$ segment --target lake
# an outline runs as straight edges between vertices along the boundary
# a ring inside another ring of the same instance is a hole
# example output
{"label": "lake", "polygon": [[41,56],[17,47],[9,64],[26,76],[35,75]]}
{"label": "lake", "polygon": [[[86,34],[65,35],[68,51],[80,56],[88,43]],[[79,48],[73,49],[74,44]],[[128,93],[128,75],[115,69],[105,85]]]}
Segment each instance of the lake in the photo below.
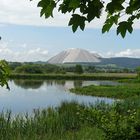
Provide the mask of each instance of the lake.
{"label": "lake", "polygon": [[77,95],[73,93],[70,92],[69,89],[74,87],[78,87],[90,85],[94,85],[98,86],[99,85],[115,85],[118,83],[111,81],[80,81],[50,80],[11,80],[10,82],[9,80],[10,91],[4,88],[0,87],[0,112],[8,110],[10,110],[15,114],[26,113],[26,112],[30,113],[35,109],[39,109],[37,108],[44,109],[50,107],[56,107],[60,105],[64,101],[70,102],[72,101],[76,101],[79,103],[90,104],[94,104],[97,102],[103,101],[110,104],[114,101],[113,99],[98,97],[87,96],[81,95]]}

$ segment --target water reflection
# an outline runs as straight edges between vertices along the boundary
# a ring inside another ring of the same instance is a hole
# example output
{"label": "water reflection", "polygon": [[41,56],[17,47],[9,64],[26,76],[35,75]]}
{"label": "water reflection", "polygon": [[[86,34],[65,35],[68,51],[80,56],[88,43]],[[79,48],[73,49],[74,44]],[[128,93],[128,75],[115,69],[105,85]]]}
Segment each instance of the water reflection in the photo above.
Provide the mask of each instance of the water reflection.
{"label": "water reflection", "polygon": [[75,88],[82,87],[83,83],[84,82],[80,80],[76,80],[75,82],[74,80],[74,86]]}
{"label": "water reflection", "polygon": [[16,85],[22,88],[27,89],[37,89],[41,87],[43,85],[44,81],[42,80],[13,80],[15,85]]}
{"label": "water reflection", "polygon": [[98,102],[103,101],[107,103],[111,103],[114,101],[113,99],[105,98],[94,97],[81,95],[77,95],[73,93],[70,92],[69,89],[75,87],[79,87],[89,85],[96,85],[101,83],[101,81],[75,81],[55,80],[44,80],[46,81],[40,80],[12,80],[14,81],[9,81],[10,91],[9,91],[4,88],[0,88],[0,113],[3,109],[6,110],[10,110],[14,113],[32,112],[33,109],[41,108],[56,107],[58,106],[64,101],[70,102],[74,100],[81,104],[81,103],[88,104],[95,104],[95,102],[100,101]]}
{"label": "water reflection", "polygon": [[67,89],[80,87],[84,86],[93,85],[97,86],[104,85],[113,85],[111,86],[119,85],[119,83],[114,81],[88,81],[76,80],[72,81],[60,80],[19,80],[15,79],[17,80],[13,80],[15,85],[24,89],[38,89],[45,84],[48,86],[52,86],[54,85],[60,88],[62,88],[66,90]]}

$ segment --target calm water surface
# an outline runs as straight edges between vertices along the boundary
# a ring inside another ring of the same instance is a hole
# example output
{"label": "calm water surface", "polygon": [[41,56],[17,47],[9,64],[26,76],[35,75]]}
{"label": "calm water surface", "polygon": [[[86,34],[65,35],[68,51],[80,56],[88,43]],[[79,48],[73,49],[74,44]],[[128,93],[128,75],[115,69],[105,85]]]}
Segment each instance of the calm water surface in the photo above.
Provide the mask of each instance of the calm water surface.
{"label": "calm water surface", "polygon": [[111,103],[114,101],[113,99],[96,97],[77,95],[73,93],[70,92],[69,89],[75,87],[79,87],[89,85],[114,85],[118,84],[116,82],[108,81],[65,81],[61,80],[55,81],[47,80],[43,81],[39,80],[11,80],[13,81],[9,81],[10,91],[4,88],[0,88],[0,112],[3,111],[10,110],[15,114],[20,113],[24,113],[28,112],[31,113],[33,109],[37,109],[39,108],[41,109],[51,107],[56,107],[60,105],[63,101],[65,101],[69,102],[74,100],[80,103],[89,104],[93,104],[98,101],[98,102],[103,101],[107,103]]}

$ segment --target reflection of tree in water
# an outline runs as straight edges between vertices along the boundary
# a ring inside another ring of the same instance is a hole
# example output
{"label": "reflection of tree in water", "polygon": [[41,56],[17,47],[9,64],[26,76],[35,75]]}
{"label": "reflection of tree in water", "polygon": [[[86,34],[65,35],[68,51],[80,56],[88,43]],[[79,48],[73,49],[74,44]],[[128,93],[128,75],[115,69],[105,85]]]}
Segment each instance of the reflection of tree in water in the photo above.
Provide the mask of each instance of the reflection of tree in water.
{"label": "reflection of tree in water", "polygon": [[74,87],[82,87],[83,81],[79,80],[75,80],[74,83]]}
{"label": "reflection of tree in water", "polygon": [[27,89],[37,89],[41,87],[43,85],[44,81],[42,80],[13,80],[15,84],[16,85],[22,88]]}
{"label": "reflection of tree in water", "polygon": [[57,85],[61,85],[64,86],[65,84],[65,80],[56,80],[53,82]]}
{"label": "reflection of tree in water", "polygon": [[52,86],[53,85],[53,81],[51,80],[45,80],[45,82],[47,85],[48,86]]}
{"label": "reflection of tree in water", "polygon": [[65,84],[65,80],[47,80],[45,81],[47,85],[51,85],[55,84],[56,85],[60,85],[64,86]]}

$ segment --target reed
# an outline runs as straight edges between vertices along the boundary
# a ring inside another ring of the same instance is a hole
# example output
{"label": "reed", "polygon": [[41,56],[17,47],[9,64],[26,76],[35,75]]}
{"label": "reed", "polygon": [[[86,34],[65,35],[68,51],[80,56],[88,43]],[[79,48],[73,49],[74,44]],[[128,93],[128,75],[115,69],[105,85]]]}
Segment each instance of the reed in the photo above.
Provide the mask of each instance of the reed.
{"label": "reed", "polygon": [[[27,113],[23,116],[16,115],[18,116],[13,117],[10,111],[4,113],[3,111],[0,115],[0,136],[1,140],[46,140],[79,140],[84,139],[84,140],[88,139],[99,140],[116,140],[114,139],[123,140],[140,139],[140,112],[139,105],[136,107],[128,104],[129,101],[126,102],[117,102],[112,105],[100,104],[99,103],[94,106],[90,106],[80,105],[75,102],[68,103],[64,102],[60,107],[55,108],[51,108],[44,110],[34,110],[32,115],[30,117]],[[138,102],[134,99],[131,99],[131,102]]]}

